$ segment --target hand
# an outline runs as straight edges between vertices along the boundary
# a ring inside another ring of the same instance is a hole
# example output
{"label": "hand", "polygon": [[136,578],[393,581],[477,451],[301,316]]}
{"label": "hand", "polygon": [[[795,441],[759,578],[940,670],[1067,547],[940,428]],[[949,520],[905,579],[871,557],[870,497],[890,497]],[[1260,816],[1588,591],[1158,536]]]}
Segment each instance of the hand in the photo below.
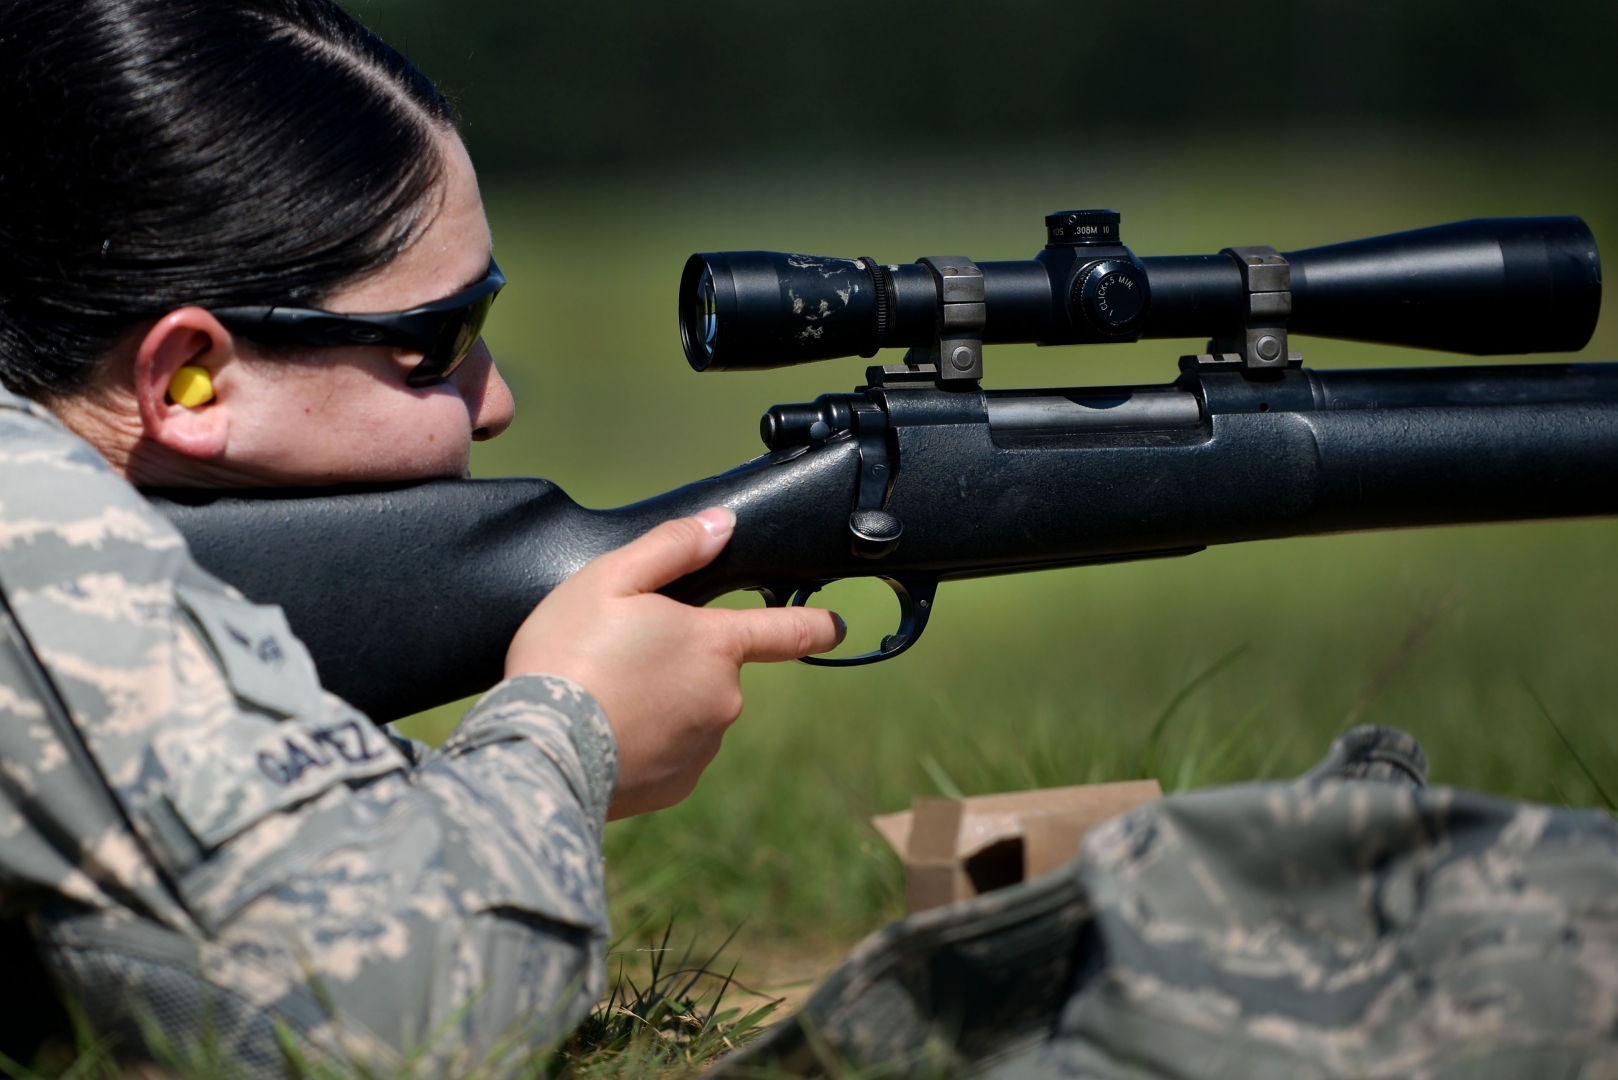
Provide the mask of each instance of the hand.
{"label": "hand", "polygon": [[720,506],[690,517],[663,523],[633,542],[590,562],[546,597],[522,625],[508,650],[504,674],[545,673],[563,676],[581,684],[599,702],[616,734],[620,758],[619,780],[608,817],[619,818],[671,806],[687,797],[718,750],[723,736],[744,705],[739,680],[742,663],[785,661],[834,648],[847,630],[835,613],[811,608],[733,610],[692,607],[658,594],[655,590],[708,564],[725,547],[735,527],[735,514]]}

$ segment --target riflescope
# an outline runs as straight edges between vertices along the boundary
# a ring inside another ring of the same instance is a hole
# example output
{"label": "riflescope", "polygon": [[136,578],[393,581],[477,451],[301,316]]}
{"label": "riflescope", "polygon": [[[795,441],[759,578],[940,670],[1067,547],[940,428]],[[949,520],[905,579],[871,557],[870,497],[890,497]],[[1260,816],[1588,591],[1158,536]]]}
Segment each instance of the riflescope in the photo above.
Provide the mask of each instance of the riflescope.
{"label": "riflescope", "polygon": [[1263,247],[1228,248],[1215,255],[1139,257],[1122,244],[1117,212],[1090,209],[1047,215],[1048,245],[1031,261],[976,262],[964,256],[932,256],[910,264],[760,251],[695,253],[685,266],[680,289],[680,327],[687,358],[697,371],[771,368],[852,355],[870,357],[883,348],[909,348],[912,366],[934,365],[939,381],[978,379],[983,344],[1031,342],[1046,345],[1128,342],[1144,338],[1208,337],[1210,352],[1254,372],[1288,365],[1287,333],[1295,333],[1482,355],[1578,350],[1588,342],[1600,314],[1600,264],[1594,237],[1582,219],[1572,216],[1478,219],[1292,252]]}

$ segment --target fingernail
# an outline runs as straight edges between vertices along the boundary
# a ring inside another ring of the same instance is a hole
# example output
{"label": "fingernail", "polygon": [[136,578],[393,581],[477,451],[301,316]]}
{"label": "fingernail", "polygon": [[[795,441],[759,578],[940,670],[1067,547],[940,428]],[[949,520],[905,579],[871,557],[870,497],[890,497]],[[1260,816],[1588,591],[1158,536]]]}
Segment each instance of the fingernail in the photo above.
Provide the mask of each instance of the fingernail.
{"label": "fingernail", "polygon": [[736,515],[727,507],[719,506],[707,509],[695,515],[703,524],[709,533],[715,537],[727,537],[733,532],[736,522]]}
{"label": "fingernail", "polygon": [[835,623],[837,631],[837,641],[840,645],[846,638],[848,628],[845,620],[836,612],[830,612]]}

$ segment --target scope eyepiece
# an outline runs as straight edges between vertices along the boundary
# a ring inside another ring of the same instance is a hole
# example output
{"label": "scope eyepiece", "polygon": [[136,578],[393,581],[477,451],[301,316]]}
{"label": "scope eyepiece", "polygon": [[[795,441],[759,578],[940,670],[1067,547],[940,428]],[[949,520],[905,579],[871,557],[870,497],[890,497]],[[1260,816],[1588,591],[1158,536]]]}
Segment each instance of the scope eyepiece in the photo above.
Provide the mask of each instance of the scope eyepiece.
{"label": "scope eyepiece", "polygon": [[[718,333],[719,319],[712,268],[703,263],[696,282],[688,294],[682,288],[682,309],[680,323],[684,347],[694,367],[703,371],[711,364]],[[698,364],[697,357],[703,358],[705,362]]]}
{"label": "scope eyepiece", "polygon": [[855,259],[761,251],[698,253],[689,258],[680,281],[679,314],[682,343],[690,364],[698,371],[772,368],[844,356],[873,356],[881,348],[929,349],[964,332],[979,335],[984,343],[1035,341],[1053,344],[1135,340],[1149,304],[1149,282],[1138,260],[1118,242],[1119,215],[1113,211],[1065,211],[1049,218],[1053,242],[1036,260],[982,264],[982,302],[963,303],[958,284],[934,266],[943,256],[900,265],[884,265],[869,257]]}
{"label": "scope eyepiece", "polygon": [[878,303],[878,266],[873,261],[759,251],[694,254],[685,265],[680,292],[680,326],[683,346],[690,364],[698,371],[771,368],[849,355],[871,356],[884,344],[882,318],[890,308],[887,295]]}

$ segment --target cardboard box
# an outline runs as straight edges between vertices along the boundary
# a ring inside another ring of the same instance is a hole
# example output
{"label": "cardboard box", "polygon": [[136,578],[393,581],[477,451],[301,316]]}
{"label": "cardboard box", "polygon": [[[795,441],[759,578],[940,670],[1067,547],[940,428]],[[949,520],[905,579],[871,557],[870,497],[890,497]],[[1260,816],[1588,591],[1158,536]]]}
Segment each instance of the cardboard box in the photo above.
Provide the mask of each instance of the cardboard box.
{"label": "cardboard box", "polygon": [[906,868],[909,912],[914,912],[965,899],[1045,874],[1069,862],[1076,854],[1084,833],[1092,826],[1162,796],[1156,779],[1033,790],[960,799],[916,797],[910,811],[875,816],[872,823],[899,855]]}

